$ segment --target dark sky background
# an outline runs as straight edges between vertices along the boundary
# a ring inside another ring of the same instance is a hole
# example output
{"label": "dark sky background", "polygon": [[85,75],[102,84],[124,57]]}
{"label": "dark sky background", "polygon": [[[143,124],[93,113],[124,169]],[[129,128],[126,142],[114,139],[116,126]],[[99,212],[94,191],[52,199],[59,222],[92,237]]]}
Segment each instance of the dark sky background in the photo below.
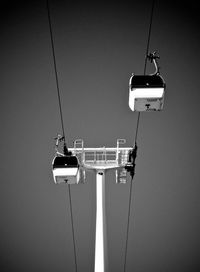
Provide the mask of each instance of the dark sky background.
{"label": "dark sky background", "polygon": [[[1,153],[0,212],[1,216],[0,231],[0,271],[5,272],[30,272],[75,271],[74,262],[68,191],[65,185],[56,186],[53,182],[51,164],[54,154],[54,138],[61,130],[46,7],[45,1],[22,1],[2,1],[0,9],[0,42],[1,76],[0,85]],[[160,61],[161,73],[167,85],[164,109],[162,112],[141,114],[138,138],[138,153],[132,200],[127,262],[127,272],[200,272],[200,241],[199,237],[200,221],[200,149],[199,145],[200,131],[199,57],[200,53],[199,14],[197,6],[198,1],[156,1],[153,20],[150,51],[158,51],[161,57]],[[78,138],[83,138],[86,147],[115,146],[118,138],[126,138],[128,147],[133,144],[137,115],[128,108],[128,83],[131,73],[142,74],[143,70],[151,6],[151,1],[94,2],[60,1],[50,0],[51,13],[65,127],[69,146]],[[95,173],[87,173],[87,184],[71,187],[77,252],[78,272],[93,272],[94,259],[95,211]],[[115,184],[114,172],[110,171],[106,175],[109,272],[123,272],[128,203],[128,196],[130,184],[120,185]],[[148,65],[148,74],[155,69]]]}

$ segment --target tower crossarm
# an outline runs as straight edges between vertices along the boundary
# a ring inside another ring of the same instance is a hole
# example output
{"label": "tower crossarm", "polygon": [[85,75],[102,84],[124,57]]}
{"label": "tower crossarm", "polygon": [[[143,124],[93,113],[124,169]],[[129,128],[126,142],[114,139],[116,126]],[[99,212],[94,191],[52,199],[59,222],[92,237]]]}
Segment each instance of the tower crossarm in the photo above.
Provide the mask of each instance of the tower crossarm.
{"label": "tower crossarm", "polygon": [[82,146],[83,147],[79,147],[69,148],[69,151],[71,151],[73,155],[77,156],[79,160],[80,165],[86,169],[100,169],[104,170],[109,169],[115,169],[125,167],[128,161],[128,155],[130,150],[132,150],[132,147],[105,147],[89,148],[85,148]]}

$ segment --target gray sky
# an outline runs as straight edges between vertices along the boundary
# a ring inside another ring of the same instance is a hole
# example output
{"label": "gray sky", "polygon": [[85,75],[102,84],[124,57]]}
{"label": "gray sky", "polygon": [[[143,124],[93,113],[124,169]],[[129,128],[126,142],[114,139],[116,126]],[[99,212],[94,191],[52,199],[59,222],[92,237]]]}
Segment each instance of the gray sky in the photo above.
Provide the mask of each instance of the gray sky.
{"label": "gray sky", "polygon": [[[0,185],[1,203],[0,208],[1,216],[0,233],[1,237],[0,250],[0,271],[27,271],[31,272],[74,271],[72,237],[67,186],[54,186],[51,170],[51,164],[54,154],[54,137],[61,131],[52,56],[45,1],[19,1],[7,4],[4,0],[1,7],[0,25],[1,41],[0,47],[1,61],[1,79],[0,84],[1,102],[1,181]],[[200,226],[199,209],[199,160],[200,156],[199,139],[200,135],[199,78],[199,17],[196,4],[184,4],[184,1],[156,1],[150,46],[150,51],[158,51],[161,57],[160,61],[161,73],[166,82],[167,86],[164,110],[158,113],[141,113],[138,140],[138,153],[131,210],[130,233],[128,246],[127,271],[144,272],[195,272],[200,270],[199,256],[200,248],[199,230]],[[115,146],[118,138],[126,138],[128,147],[133,143],[137,117],[128,107],[128,82],[132,72],[139,74],[143,73],[151,1],[133,1],[127,5],[125,1],[113,4],[93,2],[93,4],[51,0],[50,4],[65,128],[69,146],[78,138],[83,138],[86,147]],[[71,187],[72,195],[78,264],[78,271],[86,272],[93,271],[95,220],[95,175],[87,172],[87,184]],[[110,272],[121,272],[123,267],[128,204],[129,183],[125,185],[116,185],[114,174],[111,170],[106,176],[107,186],[108,253]],[[147,72],[152,72],[153,67],[149,65]]]}

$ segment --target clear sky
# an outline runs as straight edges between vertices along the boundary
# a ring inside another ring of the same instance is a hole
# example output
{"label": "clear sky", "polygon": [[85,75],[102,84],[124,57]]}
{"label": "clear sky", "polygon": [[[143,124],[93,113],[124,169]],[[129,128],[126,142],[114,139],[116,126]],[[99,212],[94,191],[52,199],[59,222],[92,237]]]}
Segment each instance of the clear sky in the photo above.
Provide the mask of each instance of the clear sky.
{"label": "clear sky", "polygon": [[[1,156],[0,211],[1,216],[0,231],[0,271],[5,272],[17,271],[24,272],[65,271],[74,272],[74,263],[68,192],[67,187],[63,185],[57,186],[53,183],[51,164],[54,154],[54,138],[61,130],[46,7],[45,1],[19,1],[2,1],[0,15],[0,30],[1,78],[0,82]],[[199,209],[200,173],[200,153],[199,140],[200,136],[199,77],[199,18],[197,2],[171,1],[156,1],[153,20],[150,51],[157,50],[160,55],[161,74],[165,79],[167,86],[164,108],[162,112],[141,114],[138,136],[138,154],[133,189],[127,262],[127,272],[200,272],[199,254],[200,250],[199,230],[200,226]],[[132,73],[142,74],[143,70],[151,6],[151,1],[94,2],[60,1],[50,0],[50,4],[65,128],[69,147],[77,137],[83,139],[86,147],[115,146],[118,138],[126,138],[128,147],[133,144],[137,117],[128,107],[128,82]],[[87,173],[87,184],[71,187],[73,207],[78,266],[78,271],[85,272],[93,271],[94,258],[95,210],[95,174]],[[107,204],[109,272],[122,272],[124,259],[125,240],[128,206],[128,196],[130,185],[116,185],[113,171],[106,174]],[[151,73],[154,68],[148,64],[147,72]]]}

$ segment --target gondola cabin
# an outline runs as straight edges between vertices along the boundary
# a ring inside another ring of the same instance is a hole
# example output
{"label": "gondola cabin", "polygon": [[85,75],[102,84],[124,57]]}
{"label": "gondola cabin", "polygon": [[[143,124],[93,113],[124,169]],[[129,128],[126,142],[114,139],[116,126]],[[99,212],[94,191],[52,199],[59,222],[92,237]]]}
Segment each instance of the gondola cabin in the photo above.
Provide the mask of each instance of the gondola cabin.
{"label": "gondola cabin", "polygon": [[163,79],[160,75],[161,74],[145,75],[135,75],[133,74],[130,79],[129,84],[129,106],[132,111],[139,111],[137,112],[146,111],[159,111],[163,109],[164,98],[165,88],[165,83]]}
{"label": "gondola cabin", "polygon": [[53,161],[52,163],[53,169],[52,168],[53,172],[54,182],[57,184],[63,183],[74,184],[78,184],[80,180],[80,173],[78,160],[76,156],[69,155],[71,156],[56,156]]}

